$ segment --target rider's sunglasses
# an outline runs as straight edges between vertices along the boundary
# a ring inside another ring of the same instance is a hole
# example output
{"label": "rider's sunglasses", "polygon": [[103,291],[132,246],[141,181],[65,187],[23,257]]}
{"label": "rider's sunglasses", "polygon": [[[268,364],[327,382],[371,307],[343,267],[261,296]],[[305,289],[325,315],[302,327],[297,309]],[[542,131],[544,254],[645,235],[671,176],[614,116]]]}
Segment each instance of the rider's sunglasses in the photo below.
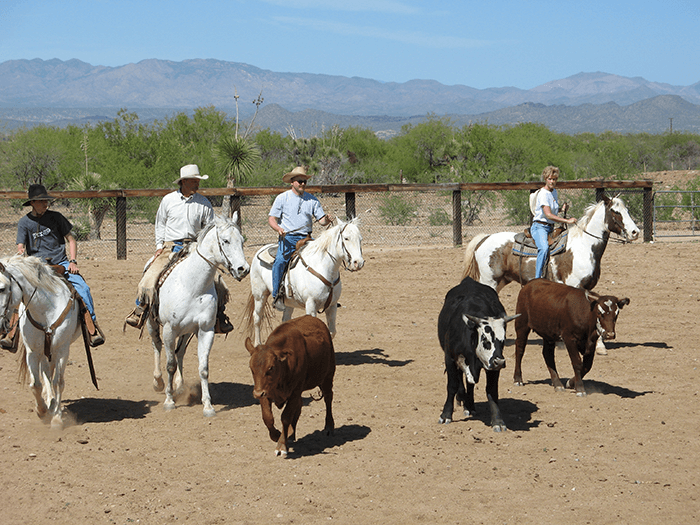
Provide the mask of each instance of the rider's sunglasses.
{"label": "rider's sunglasses", "polygon": [[293,179],[293,182],[297,182],[301,184],[306,184],[307,182],[307,180],[305,179]]}

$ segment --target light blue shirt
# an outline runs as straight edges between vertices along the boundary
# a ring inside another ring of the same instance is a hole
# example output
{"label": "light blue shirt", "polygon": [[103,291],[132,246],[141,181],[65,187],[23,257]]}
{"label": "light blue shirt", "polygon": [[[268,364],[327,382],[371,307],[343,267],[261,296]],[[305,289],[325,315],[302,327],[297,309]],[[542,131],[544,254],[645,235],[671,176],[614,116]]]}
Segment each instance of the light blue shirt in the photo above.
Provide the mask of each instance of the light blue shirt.
{"label": "light blue shirt", "polygon": [[305,235],[312,233],[313,219],[319,220],[325,216],[322,206],[316,197],[305,191],[300,197],[291,189],[280,194],[276,197],[268,215],[277,218],[282,229],[286,232],[292,232]]}

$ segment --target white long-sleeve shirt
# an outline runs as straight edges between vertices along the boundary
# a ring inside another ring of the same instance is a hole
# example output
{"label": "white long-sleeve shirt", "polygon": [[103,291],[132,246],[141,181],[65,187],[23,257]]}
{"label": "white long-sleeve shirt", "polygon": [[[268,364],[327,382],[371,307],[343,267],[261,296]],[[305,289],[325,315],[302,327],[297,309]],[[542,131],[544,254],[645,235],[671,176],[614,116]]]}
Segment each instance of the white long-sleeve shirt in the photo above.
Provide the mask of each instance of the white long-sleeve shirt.
{"label": "white long-sleeve shirt", "polygon": [[156,249],[162,249],[164,243],[189,238],[194,239],[202,228],[214,217],[213,207],[207,198],[198,193],[186,197],[178,190],[164,196],[157,211],[155,223],[155,233]]}

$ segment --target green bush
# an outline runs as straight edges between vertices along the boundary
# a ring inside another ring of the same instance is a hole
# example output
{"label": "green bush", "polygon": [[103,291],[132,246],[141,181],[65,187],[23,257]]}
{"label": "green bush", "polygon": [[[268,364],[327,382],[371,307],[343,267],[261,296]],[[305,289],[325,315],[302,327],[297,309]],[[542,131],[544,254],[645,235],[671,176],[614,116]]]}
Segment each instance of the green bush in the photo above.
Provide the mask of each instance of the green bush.
{"label": "green bush", "polygon": [[406,225],[410,223],[417,211],[417,207],[412,203],[397,195],[393,195],[382,199],[382,203],[379,207],[381,217],[390,225]]}
{"label": "green bush", "polygon": [[444,226],[452,224],[452,219],[446,211],[442,209],[434,209],[430,214],[428,218],[429,224],[432,226]]}

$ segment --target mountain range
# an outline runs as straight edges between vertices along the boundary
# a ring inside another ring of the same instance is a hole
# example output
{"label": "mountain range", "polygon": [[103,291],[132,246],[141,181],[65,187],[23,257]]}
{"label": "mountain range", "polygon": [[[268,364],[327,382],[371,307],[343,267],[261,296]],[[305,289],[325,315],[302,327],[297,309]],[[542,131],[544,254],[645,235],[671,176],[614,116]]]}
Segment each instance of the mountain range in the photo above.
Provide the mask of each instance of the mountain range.
{"label": "mountain range", "polygon": [[423,122],[429,114],[448,118],[457,125],[479,122],[497,125],[538,122],[557,132],[573,134],[585,132],[662,133],[670,130],[700,133],[700,82],[687,86],[678,86],[599,72],[581,73],[527,90],[511,87],[479,89],[461,85],[448,86],[432,80],[412,80],[404,83],[384,82],[362,78],[303,73],[273,72],[246,64],[209,59],[195,59],[178,62],[152,59],[117,67],[95,66],[76,60],[11,60],[0,63],[0,126],[6,128],[44,124],[57,125],[78,124],[114,118],[120,108],[136,112],[142,120],[162,119],[177,112],[191,113],[194,108],[212,106],[233,116],[236,110],[235,96],[239,95],[239,110],[244,119],[252,116],[255,107],[252,103],[259,95],[264,98],[255,125],[281,132],[293,131],[299,135],[310,136],[334,125],[367,127],[384,136],[392,136],[405,124]]}

